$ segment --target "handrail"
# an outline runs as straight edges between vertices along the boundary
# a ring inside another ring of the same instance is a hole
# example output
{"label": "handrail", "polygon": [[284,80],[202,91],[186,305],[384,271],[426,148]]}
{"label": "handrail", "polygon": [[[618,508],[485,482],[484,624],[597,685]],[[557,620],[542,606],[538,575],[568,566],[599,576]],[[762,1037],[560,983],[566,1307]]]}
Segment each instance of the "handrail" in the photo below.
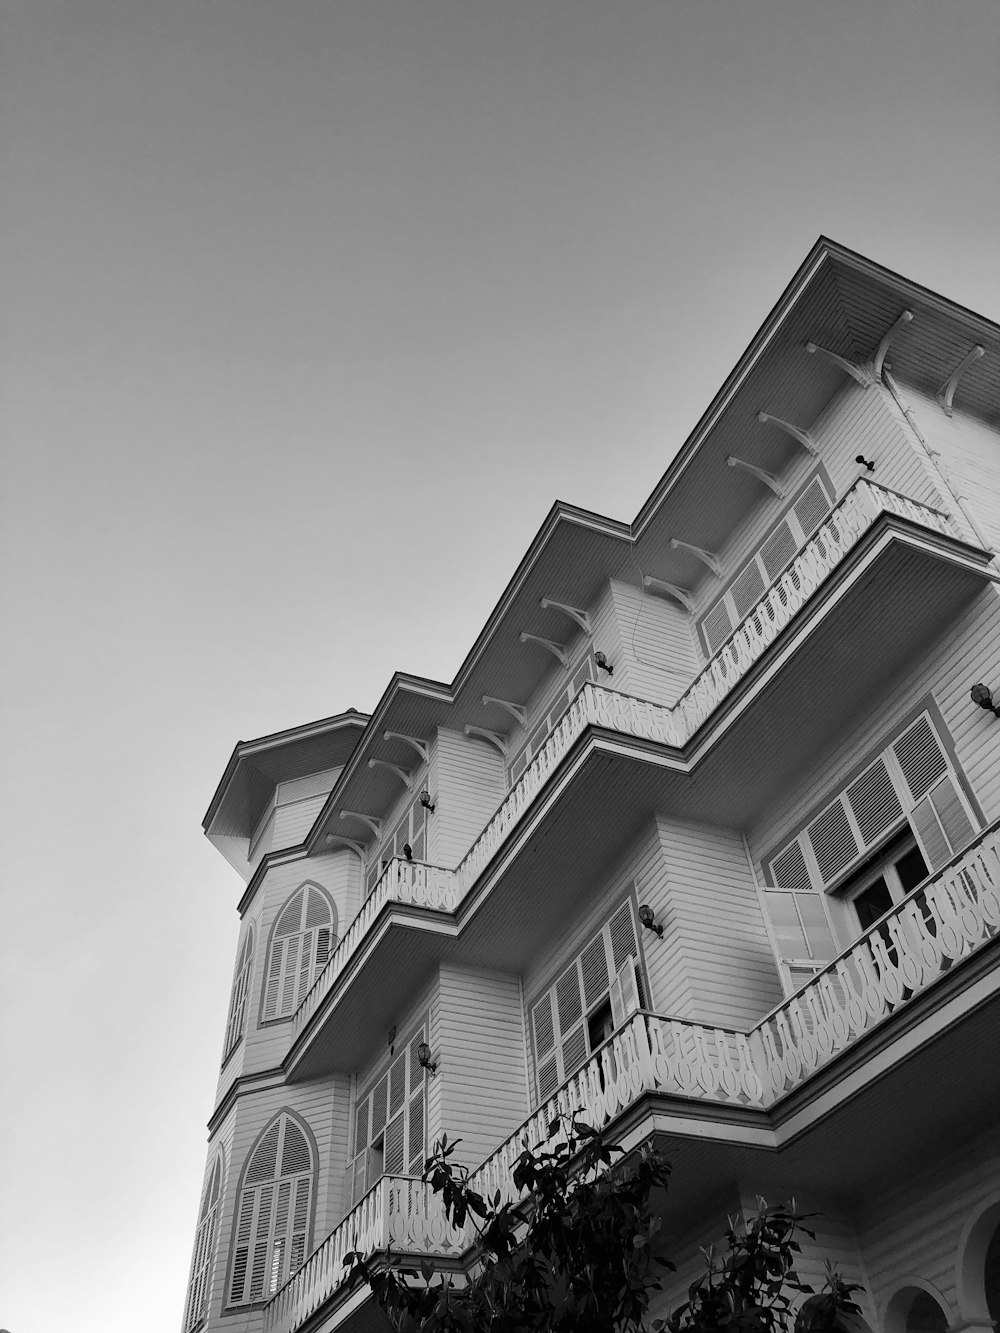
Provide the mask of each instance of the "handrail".
{"label": "handrail", "polygon": [[953,535],[945,513],[860,477],[806,544],[673,706],[665,706],[586,682],[454,871],[392,859],[293,1016],[293,1035],[299,1036],[387,903],[398,901],[454,912],[519,824],[526,812],[587,726],[597,726],[679,749],[689,741],[826,578],[882,513],[894,514],[946,535]]}

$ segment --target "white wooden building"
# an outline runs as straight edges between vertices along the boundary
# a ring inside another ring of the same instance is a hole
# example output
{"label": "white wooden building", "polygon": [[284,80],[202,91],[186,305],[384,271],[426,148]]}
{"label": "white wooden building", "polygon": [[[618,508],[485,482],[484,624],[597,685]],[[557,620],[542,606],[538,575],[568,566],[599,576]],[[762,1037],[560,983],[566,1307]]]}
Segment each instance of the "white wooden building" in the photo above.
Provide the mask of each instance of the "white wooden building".
{"label": "white wooden building", "polygon": [[663,1224],[677,1279],[663,1306],[681,1298],[704,1244],[760,1195],[823,1213],[803,1270],[818,1277],[827,1255],[864,1286],[864,1319],[876,1333],[986,1332],[1000,1312],[1000,719],[971,687],[1000,687],[1000,328],[821,238],[632,524],[559,504],[551,511],[452,683],[395,675],[370,718],[353,711],[236,747],[206,815],[205,831],[243,878],[242,921],[183,1330],[349,1333],[383,1325],[367,1291],[345,1292],[343,1254],[354,1247],[462,1262],[469,1238],[449,1233],[419,1174],[428,1147],[446,1131],[489,1191],[504,1187],[523,1136],[538,1138],[558,1110],[576,1109],[625,1146],[655,1137],[674,1159]]}

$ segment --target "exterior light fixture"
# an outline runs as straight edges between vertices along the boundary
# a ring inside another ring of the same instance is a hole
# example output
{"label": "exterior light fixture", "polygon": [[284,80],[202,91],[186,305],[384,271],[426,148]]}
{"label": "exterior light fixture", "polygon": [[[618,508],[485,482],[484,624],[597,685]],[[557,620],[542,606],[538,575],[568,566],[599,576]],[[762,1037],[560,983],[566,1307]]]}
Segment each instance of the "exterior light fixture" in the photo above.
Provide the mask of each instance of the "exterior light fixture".
{"label": "exterior light fixture", "polygon": [[653,910],[647,904],[643,904],[639,906],[638,912],[639,920],[644,927],[656,933],[659,938],[663,938],[664,928],[656,923]]}
{"label": "exterior light fixture", "polygon": [[984,683],[977,683],[971,688],[970,693],[971,700],[981,708],[993,712],[995,716],[1000,716],[1000,708],[994,702],[990,689]]}
{"label": "exterior light fixture", "polygon": [[402,850],[407,861],[412,861],[413,857],[412,848],[409,843],[404,843]]}
{"label": "exterior light fixture", "polygon": [[874,472],[875,468],[874,462],[867,460],[861,453],[855,457],[855,462],[865,468],[870,473]]}
{"label": "exterior light fixture", "polygon": [[437,1069],[437,1062],[432,1062],[431,1055],[431,1049],[427,1043],[421,1042],[417,1048],[417,1056],[419,1065],[424,1069],[429,1071],[431,1074],[435,1074]]}
{"label": "exterior light fixture", "polygon": [[594,661],[599,668],[612,676],[614,668],[607,658],[603,651],[597,651],[594,655]]}
{"label": "exterior light fixture", "polygon": [[425,786],[419,794],[419,802],[422,807],[432,812],[435,810],[435,806],[432,802],[429,790]]}

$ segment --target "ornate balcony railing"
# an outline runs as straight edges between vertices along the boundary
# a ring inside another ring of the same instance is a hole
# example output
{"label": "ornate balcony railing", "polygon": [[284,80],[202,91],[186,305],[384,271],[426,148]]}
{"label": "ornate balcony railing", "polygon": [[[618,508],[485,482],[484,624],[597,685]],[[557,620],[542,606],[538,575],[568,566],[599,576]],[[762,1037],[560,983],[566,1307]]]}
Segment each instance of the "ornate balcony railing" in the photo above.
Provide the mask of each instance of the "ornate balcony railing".
{"label": "ornate balcony railing", "polygon": [[454,911],[460,899],[455,872],[426,864],[392,858],[373,890],[331,954],[319,976],[305,996],[294,1017],[294,1031],[296,1035],[306,1024],[358,948],[385,905],[390,901],[445,911]]}
{"label": "ornate balcony railing", "polygon": [[859,479],[781,576],[771,587],[675,705],[669,707],[625,695],[589,682],[582,687],[546,741],[454,871],[393,859],[296,1012],[292,1029],[295,1037],[303,1030],[388,902],[408,903],[453,912],[520,823],[523,816],[581,734],[591,725],[678,748],[686,744],[881,513],[895,514],[936,532],[954,536],[945,514],[867,480]]}
{"label": "ornate balcony railing", "polygon": [[767,1104],[793,1090],[812,1074],[1000,932],[1000,834],[994,824],[958,857],[879,920],[849,948],[761,1022],[749,1034],[754,1063],[762,1078]]}
{"label": "ornate balcony railing", "polygon": [[[525,1143],[534,1146],[546,1139],[557,1116],[564,1125],[576,1114],[598,1129],[606,1128],[629,1106],[648,1093],[766,1111],[816,1071],[1000,934],[1000,831],[995,824],[932,879],[919,886],[797,992],[747,1033],[643,1013],[634,1014],[574,1075],[476,1170],[470,1183],[484,1196],[513,1200],[512,1169]],[[345,1277],[344,1254],[354,1249],[368,1256],[391,1247],[395,1253],[461,1256],[475,1239],[470,1226],[462,1233],[448,1227],[437,1198],[420,1180],[385,1176],[348,1215],[266,1307],[264,1333],[291,1333],[338,1290]]]}

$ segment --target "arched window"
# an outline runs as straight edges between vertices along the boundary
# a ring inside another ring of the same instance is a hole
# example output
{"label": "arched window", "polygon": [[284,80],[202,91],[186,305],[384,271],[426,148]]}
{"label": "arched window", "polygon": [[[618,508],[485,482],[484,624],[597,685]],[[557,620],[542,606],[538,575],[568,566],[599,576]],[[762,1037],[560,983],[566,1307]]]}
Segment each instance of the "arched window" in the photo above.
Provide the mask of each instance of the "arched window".
{"label": "arched window", "polygon": [[233,1261],[228,1304],[234,1307],[268,1299],[303,1264],[309,1239],[313,1182],[313,1154],[305,1127],[289,1112],[283,1112],[265,1129],[249,1157],[243,1175],[236,1214]]}
{"label": "arched window", "polygon": [[272,932],[265,983],[262,1017],[263,1021],[285,1018],[293,1014],[326,962],[336,942],[336,919],[335,908],[323,890],[308,882],[294,892],[279,914]]}
{"label": "arched window", "polygon": [[215,1253],[215,1245],[222,1187],[223,1157],[221,1151],[216,1157],[209,1174],[203,1195],[196,1238],[184,1320],[185,1333],[190,1333],[203,1322],[207,1314],[209,1280]]}
{"label": "arched window", "polygon": [[940,1293],[922,1278],[912,1278],[895,1293],[888,1303],[883,1320],[884,1333],[945,1333],[951,1323]]}
{"label": "arched window", "polygon": [[226,1033],[223,1062],[227,1059],[244,1035],[247,1001],[251,981],[254,947],[254,936],[253,927],[249,926],[238,958]]}

